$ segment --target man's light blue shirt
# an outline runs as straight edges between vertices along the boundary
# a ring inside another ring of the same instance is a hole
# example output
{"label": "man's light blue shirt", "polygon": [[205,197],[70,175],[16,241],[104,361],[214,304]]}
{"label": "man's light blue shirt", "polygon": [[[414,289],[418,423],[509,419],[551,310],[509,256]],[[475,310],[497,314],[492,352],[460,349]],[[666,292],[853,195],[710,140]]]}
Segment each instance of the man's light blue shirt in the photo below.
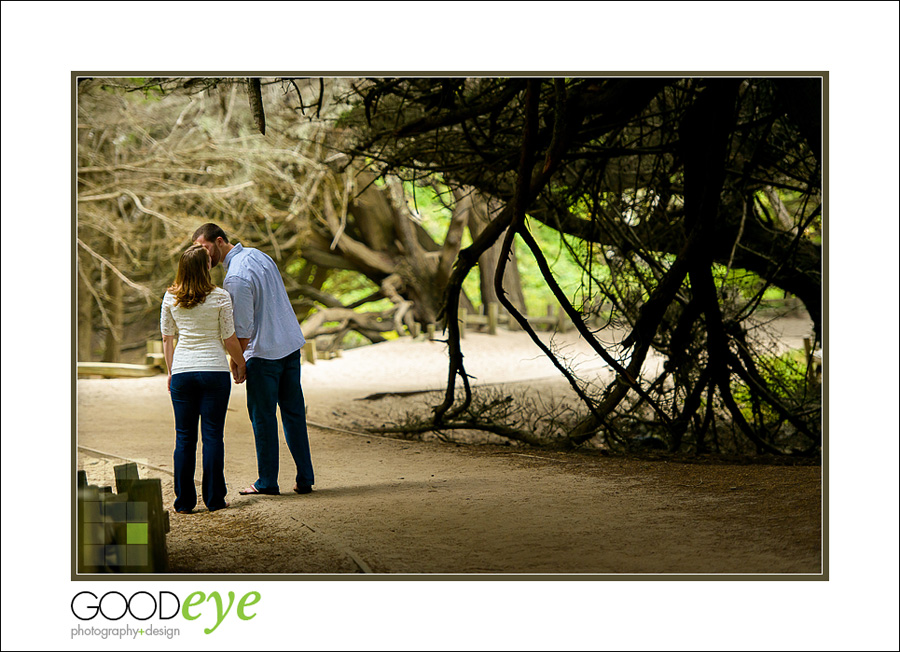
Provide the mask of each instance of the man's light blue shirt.
{"label": "man's light blue shirt", "polygon": [[226,273],[223,284],[231,296],[233,305],[235,332],[238,338],[249,338],[249,344],[244,354],[245,361],[253,357],[274,360],[280,359],[300,349],[306,342],[291,304],[278,268],[270,257],[257,249],[243,247],[237,242],[223,260]]}

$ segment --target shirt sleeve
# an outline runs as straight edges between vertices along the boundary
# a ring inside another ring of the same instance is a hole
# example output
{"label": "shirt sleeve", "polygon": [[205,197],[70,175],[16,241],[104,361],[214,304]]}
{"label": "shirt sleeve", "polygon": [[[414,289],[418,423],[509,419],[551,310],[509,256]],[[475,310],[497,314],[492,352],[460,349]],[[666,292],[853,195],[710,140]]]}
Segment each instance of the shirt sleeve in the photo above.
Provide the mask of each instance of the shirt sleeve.
{"label": "shirt sleeve", "polygon": [[232,302],[228,292],[223,292],[220,298],[219,321],[219,330],[220,338],[224,340],[232,336],[235,332]]}
{"label": "shirt sleeve", "polygon": [[176,335],[177,328],[175,322],[171,309],[172,305],[171,299],[171,295],[167,293],[164,297],[161,308],[160,325],[160,329],[163,336],[172,336]]}
{"label": "shirt sleeve", "polygon": [[256,327],[254,315],[254,294],[252,284],[239,276],[226,277],[223,285],[231,297],[233,312],[234,330],[238,338],[252,339]]}

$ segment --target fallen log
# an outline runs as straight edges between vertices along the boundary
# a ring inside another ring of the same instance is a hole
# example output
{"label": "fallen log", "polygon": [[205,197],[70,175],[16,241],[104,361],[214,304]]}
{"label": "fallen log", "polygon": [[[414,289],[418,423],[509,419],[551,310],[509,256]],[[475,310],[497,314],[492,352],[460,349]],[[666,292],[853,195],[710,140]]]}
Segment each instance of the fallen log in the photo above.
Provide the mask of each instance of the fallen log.
{"label": "fallen log", "polygon": [[160,367],[153,365],[143,365],[119,363],[99,362],[77,362],[77,368],[79,376],[90,375],[99,375],[108,378],[123,378],[148,377],[157,375],[161,373]]}

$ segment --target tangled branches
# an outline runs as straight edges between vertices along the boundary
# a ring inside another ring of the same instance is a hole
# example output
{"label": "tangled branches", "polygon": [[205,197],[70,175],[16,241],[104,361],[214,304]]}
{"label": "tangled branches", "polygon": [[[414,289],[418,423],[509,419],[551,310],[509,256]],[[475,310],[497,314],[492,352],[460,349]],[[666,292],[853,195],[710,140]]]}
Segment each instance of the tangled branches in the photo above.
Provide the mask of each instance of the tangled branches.
{"label": "tangled branches", "polygon": [[[611,442],[637,407],[651,410],[651,427],[659,426],[670,449],[679,450],[689,438],[697,451],[705,447],[705,433],[719,422],[738,429],[742,439],[759,452],[785,453],[784,425],[803,440],[800,450],[811,451],[819,445],[817,392],[806,401],[793,401],[805,379],[786,394],[763,369],[772,358],[750,344],[746,331],[769,287],[796,294],[804,303],[818,337],[821,322],[820,153],[816,123],[822,95],[816,79],[591,79],[407,79],[369,80],[354,87],[359,109],[349,122],[361,132],[350,152],[374,162],[380,173],[406,173],[411,179],[437,173],[450,185],[473,187],[505,204],[470,247],[461,251],[444,296],[450,347],[449,383],[444,400],[435,410],[434,428],[468,413],[472,399],[455,325],[459,287],[481,253],[506,233],[496,278],[500,278],[513,238],[520,237],[534,255],[544,279],[579,332],[617,375],[598,398],[586,395],[575,377],[568,377],[587,414],[566,435],[574,446],[599,436]],[[566,297],[528,228],[529,218],[556,229],[565,246],[582,251],[583,276],[579,297]],[[631,329],[617,357],[603,345],[588,326],[593,308],[608,304]],[[645,381],[641,373],[651,350],[668,358],[664,372]],[[454,393],[457,377],[463,381],[464,397],[459,404]],[[749,278],[749,298],[736,278]]]}

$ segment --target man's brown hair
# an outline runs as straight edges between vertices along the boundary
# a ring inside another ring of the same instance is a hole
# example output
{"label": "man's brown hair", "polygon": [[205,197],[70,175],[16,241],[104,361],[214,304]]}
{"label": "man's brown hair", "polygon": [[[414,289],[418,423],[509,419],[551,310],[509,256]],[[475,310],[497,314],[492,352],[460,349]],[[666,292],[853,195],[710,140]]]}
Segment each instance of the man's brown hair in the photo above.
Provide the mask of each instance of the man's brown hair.
{"label": "man's brown hair", "polygon": [[207,242],[214,243],[217,238],[221,237],[225,243],[228,243],[229,241],[224,231],[219,226],[214,223],[205,223],[195,231],[192,238],[192,242],[195,242],[201,235]]}

